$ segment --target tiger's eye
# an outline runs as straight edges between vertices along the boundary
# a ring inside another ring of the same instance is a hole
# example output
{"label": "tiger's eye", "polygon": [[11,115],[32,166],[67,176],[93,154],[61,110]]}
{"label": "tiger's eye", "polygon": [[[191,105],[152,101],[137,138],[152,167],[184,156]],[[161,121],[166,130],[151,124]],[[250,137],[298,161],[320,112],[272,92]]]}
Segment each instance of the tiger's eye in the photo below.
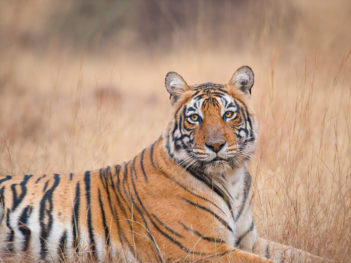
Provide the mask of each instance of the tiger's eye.
{"label": "tiger's eye", "polygon": [[224,115],[226,119],[231,118],[234,114],[234,112],[230,111],[226,111]]}
{"label": "tiger's eye", "polygon": [[192,114],[192,116],[191,114],[189,118],[193,121],[195,122],[199,120],[199,115],[195,114]]}

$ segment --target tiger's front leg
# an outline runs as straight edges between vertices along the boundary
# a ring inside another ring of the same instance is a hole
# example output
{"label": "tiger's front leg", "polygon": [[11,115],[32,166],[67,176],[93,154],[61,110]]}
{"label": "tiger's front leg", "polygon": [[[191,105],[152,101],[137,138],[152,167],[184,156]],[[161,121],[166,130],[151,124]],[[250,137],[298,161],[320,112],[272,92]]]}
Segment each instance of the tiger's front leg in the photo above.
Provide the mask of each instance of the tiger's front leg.
{"label": "tiger's front leg", "polygon": [[[221,263],[274,263],[273,261],[265,258],[236,248],[232,248],[230,245],[223,244],[217,248],[215,253],[210,253],[213,254],[209,256],[199,257],[188,255],[184,260],[184,262],[208,263],[212,262]],[[212,250],[211,247],[207,247],[208,250]]]}
{"label": "tiger's front leg", "polygon": [[263,257],[270,259],[275,262],[294,263],[307,263],[311,262],[316,263],[329,262],[329,263],[333,262],[333,261],[320,257],[299,249],[272,241],[261,238],[258,238],[255,243],[252,250],[252,252]]}
{"label": "tiger's front leg", "polygon": [[[240,189],[240,184],[235,188],[235,184],[232,184],[231,192],[234,193],[242,192],[242,198],[235,199],[232,206],[235,207],[239,207],[239,210],[233,210],[233,218],[237,218],[236,223],[236,237],[235,246],[245,251],[251,252],[262,257],[270,259],[274,262],[284,263],[321,262],[333,262],[331,261],[317,256],[302,250],[258,237],[253,219],[250,203],[252,198],[251,183],[251,177],[245,169],[245,173],[242,173],[243,187],[244,188]],[[237,205],[237,200],[242,201],[238,203],[243,205]],[[235,176],[233,176],[234,180]],[[236,181],[240,182],[240,180]]]}
{"label": "tiger's front leg", "polygon": [[[254,224],[253,225],[251,210],[252,209],[248,208],[242,219],[238,221],[238,229],[239,235],[236,241],[236,246],[240,249],[250,252],[278,263],[288,263],[327,262],[332,262],[332,261],[317,256],[302,250],[258,237]],[[247,223],[251,221],[251,224]]]}

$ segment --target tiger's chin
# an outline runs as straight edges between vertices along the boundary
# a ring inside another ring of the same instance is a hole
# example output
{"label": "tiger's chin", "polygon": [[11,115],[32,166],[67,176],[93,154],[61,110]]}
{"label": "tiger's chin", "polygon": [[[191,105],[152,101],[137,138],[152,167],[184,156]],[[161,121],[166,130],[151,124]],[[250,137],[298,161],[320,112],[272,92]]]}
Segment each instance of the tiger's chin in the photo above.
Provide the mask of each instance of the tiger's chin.
{"label": "tiger's chin", "polygon": [[233,168],[228,161],[222,160],[215,160],[205,164],[204,168],[204,172],[209,175],[221,175],[229,173]]}

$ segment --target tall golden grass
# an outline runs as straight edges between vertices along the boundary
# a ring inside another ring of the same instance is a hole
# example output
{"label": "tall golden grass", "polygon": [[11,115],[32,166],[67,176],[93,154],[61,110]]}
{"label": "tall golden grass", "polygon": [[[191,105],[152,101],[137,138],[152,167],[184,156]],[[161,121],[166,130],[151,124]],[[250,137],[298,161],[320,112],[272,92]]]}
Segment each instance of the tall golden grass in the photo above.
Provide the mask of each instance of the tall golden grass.
{"label": "tall golden grass", "polygon": [[[166,71],[175,70],[184,76],[188,83],[213,82],[226,83],[236,68],[244,64],[250,65],[254,70],[256,77],[252,98],[259,125],[259,141],[256,153],[250,164],[250,169],[254,179],[255,190],[253,209],[259,234],[267,238],[307,250],[313,253],[343,262],[351,262],[351,66],[350,5],[347,1],[339,0],[325,3],[296,1],[295,6],[301,10],[292,39],[270,39],[269,23],[253,36],[247,31],[248,40],[241,48],[235,48],[219,38],[215,41],[206,39],[205,29],[199,21],[199,41],[195,44],[178,37],[184,31],[178,28],[174,34],[177,41],[172,47],[162,47],[149,50],[139,43],[131,49],[123,42],[109,45],[108,49],[102,52],[90,52],[83,48],[73,51],[56,44],[45,48],[28,48],[17,43],[18,39],[0,46],[0,174],[12,174],[80,171],[97,168],[130,159],[136,153],[159,137],[168,119],[169,101],[163,84]],[[3,5],[7,11],[6,29],[29,30],[28,21],[34,16],[29,13],[15,22],[16,5]],[[27,4],[21,10],[31,10],[32,6]],[[40,28],[38,22],[33,30]],[[269,14],[269,9],[264,9],[265,14]]]}

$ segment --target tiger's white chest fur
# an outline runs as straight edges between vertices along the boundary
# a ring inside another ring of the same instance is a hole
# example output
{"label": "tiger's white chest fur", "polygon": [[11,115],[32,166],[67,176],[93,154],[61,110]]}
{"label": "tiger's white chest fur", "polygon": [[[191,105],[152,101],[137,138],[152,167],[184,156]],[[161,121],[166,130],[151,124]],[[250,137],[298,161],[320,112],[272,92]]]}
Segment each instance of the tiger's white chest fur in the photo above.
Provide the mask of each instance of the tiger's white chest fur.
{"label": "tiger's white chest fur", "polygon": [[233,236],[233,247],[239,247],[244,250],[251,251],[257,237],[256,231],[254,226],[250,204],[251,204],[252,193],[251,190],[251,177],[244,166],[238,169],[234,170],[227,175],[227,180],[226,187],[230,196],[231,214],[232,215],[231,222],[234,231]]}

